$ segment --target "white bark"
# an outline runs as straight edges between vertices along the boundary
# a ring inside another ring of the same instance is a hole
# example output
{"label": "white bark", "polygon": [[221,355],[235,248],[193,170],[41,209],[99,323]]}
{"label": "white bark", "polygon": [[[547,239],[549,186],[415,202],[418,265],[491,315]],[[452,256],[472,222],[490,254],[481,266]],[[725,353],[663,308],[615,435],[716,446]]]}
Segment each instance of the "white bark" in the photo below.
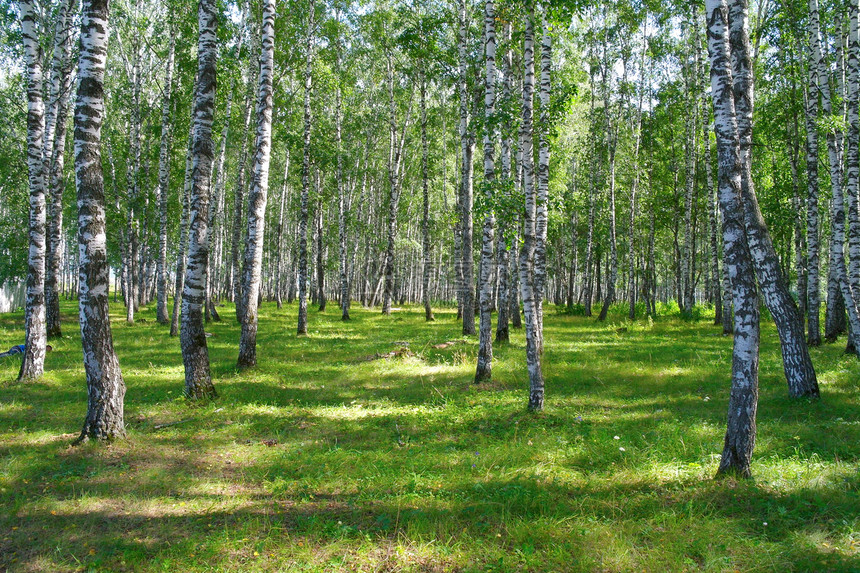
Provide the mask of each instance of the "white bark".
{"label": "white bark", "polygon": [[256,148],[254,159],[252,180],[249,194],[248,229],[243,272],[243,317],[237,367],[248,368],[256,365],[256,339],[258,323],[257,311],[261,285],[261,271],[265,229],[265,216],[268,194],[269,169],[271,154],[273,81],[274,67],[274,40],[275,0],[266,0],[263,6],[261,50],[257,109]]}
{"label": "white bark", "polygon": [[27,155],[29,194],[29,240],[25,314],[25,348],[18,380],[31,380],[40,378],[43,374],[46,349],[45,304],[46,206],[43,148],[45,125],[45,109],[42,93],[42,57],[39,34],[39,24],[35,0],[21,0],[19,4],[25,62],[27,86]]}
{"label": "white bark", "polygon": [[758,392],[759,316],[753,266],[746,239],[741,183],[743,169],[732,85],[731,56],[729,44],[728,9],[725,0],[706,0],[706,13],[711,70],[711,86],[719,162],[718,175],[720,204],[723,215],[723,233],[725,261],[732,285],[734,308],[734,335],[731,388],[727,432],[718,473],[733,473],[749,478],[751,460],[755,439],[755,420]]}
{"label": "white bark", "polygon": [[104,115],[104,77],[107,57],[109,0],[83,0],[78,73],[79,83],[74,119],[75,172],[77,193],[79,262],[79,317],[88,395],[87,415],[78,441],[93,439],[104,440],[125,437],[124,404],[125,387],[113,344],[108,310],[109,268],[107,262],[104,183],[101,162],[101,131]]}
{"label": "white bark", "polygon": [[528,408],[537,411],[544,409],[544,381],[542,371],[539,345],[538,320],[535,298],[534,279],[536,217],[536,194],[534,178],[533,150],[534,144],[533,140],[534,60],[534,11],[532,7],[525,16],[524,51],[524,62],[521,140],[523,175],[523,189],[525,200],[525,207],[523,223],[523,242],[519,258],[519,274],[525,318],[526,340],[526,356],[530,387]]}
{"label": "white bark", "polygon": [[495,217],[493,205],[496,180],[495,155],[495,139],[497,134],[495,112],[496,86],[496,52],[495,9],[494,0],[484,0],[484,24],[485,85],[484,108],[485,123],[483,139],[484,157],[484,185],[487,211],[484,216],[480,273],[480,303],[479,348],[475,379],[477,383],[491,380],[492,362],[492,323],[491,319],[493,287],[491,279],[493,268],[493,255],[495,224]]}
{"label": "white bark", "polygon": [[198,76],[194,103],[192,159],[188,256],[182,304],[181,329],[180,335],[185,374],[185,396],[192,400],[212,398],[217,395],[211,379],[208,349],[204,329],[202,309],[205,302],[205,280],[208,257],[207,233],[211,174],[214,151],[212,132],[216,87],[217,25],[217,5],[215,0],[200,0],[198,11],[199,32],[198,53]]}

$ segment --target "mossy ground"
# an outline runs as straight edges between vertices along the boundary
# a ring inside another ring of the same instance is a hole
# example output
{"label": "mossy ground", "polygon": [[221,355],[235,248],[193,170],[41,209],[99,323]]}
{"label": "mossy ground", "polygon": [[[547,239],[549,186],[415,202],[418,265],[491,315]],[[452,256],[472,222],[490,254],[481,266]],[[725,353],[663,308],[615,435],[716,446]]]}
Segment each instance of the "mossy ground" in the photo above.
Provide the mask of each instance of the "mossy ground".
{"label": "mossy ground", "polygon": [[[860,364],[834,344],[812,350],[823,392],[821,401],[788,400],[774,328],[764,326],[758,432],[752,481],[714,480],[726,420],[731,344],[708,320],[681,321],[669,316],[629,323],[617,317],[604,324],[547,310],[544,363],[548,406],[542,414],[528,414],[523,332],[513,331],[512,344],[496,347],[492,384],[472,385],[477,344],[475,337],[463,338],[452,310],[436,309],[437,321],[425,324],[422,309],[407,307],[383,318],[376,310],[352,309],[352,322],[343,323],[334,305],[325,315],[311,311],[309,337],[295,337],[296,305],[261,307],[258,368],[237,374],[235,364],[239,331],[231,307],[222,307],[223,322],[208,324],[210,354],[219,400],[195,407],[182,399],[183,374],[178,340],[154,322],[153,308],[143,309],[136,325],[126,325],[114,304],[114,336],[125,378],[127,441],[70,447],[82,423],[87,403],[74,302],[64,302],[65,337],[53,343],[42,382],[16,383],[19,358],[0,359],[0,567],[12,571],[684,571],[860,571]],[[0,315],[0,347],[22,342],[22,314]],[[375,358],[408,346],[398,357]]]}

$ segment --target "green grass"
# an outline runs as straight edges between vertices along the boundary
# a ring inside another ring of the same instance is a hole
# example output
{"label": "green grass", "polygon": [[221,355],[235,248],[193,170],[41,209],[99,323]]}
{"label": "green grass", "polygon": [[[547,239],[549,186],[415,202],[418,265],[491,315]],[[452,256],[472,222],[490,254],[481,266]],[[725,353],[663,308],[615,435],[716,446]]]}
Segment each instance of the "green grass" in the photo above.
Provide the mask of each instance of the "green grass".
{"label": "green grass", "polygon": [[[151,307],[137,315],[149,322],[129,326],[115,313],[114,336],[127,385],[126,410],[129,438],[122,442],[71,447],[85,415],[86,394],[74,303],[64,303],[65,334],[47,358],[47,373],[40,383],[16,383],[18,359],[0,360],[0,569],[15,571],[702,571],[860,571],[860,365],[836,344],[812,350],[822,388],[821,402],[788,400],[773,326],[765,325],[754,481],[714,480],[727,411],[731,342],[707,321],[682,321],[668,317],[628,324],[619,318],[604,324],[547,310],[544,367],[547,380],[547,411],[528,414],[523,334],[514,330],[512,344],[495,348],[494,382],[477,387],[472,382],[477,345],[473,336],[464,340],[452,311],[436,310],[437,322],[425,324],[421,308],[405,308],[388,317],[353,307],[351,323],[341,323],[337,309],[310,315],[310,337],[295,337],[296,307],[263,306],[260,317],[259,368],[239,374],[235,370],[238,334],[232,307],[222,308],[224,322],[207,325],[214,378],[220,399],[198,407],[184,402],[180,344],[155,322]],[[22,314],[0,315],[0,347],[22,342]],[[368,359],[400,348],[405,341],[413,353],[393,358]],[[432,345],[460,340],[444,350]]]}

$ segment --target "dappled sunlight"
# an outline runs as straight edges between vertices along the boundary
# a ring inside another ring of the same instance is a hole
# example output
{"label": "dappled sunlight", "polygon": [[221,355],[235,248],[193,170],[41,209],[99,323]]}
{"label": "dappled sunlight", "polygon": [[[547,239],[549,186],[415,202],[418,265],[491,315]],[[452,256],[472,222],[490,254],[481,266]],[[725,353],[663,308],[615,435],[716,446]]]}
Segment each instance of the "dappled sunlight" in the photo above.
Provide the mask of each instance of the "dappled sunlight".
{"label": "dappled sunlight", "polygon": [[[44,382],[18,385],[9,364],[7,382],[0,382],[0,498],[10,511],[0,515],[0,563],[34,570],[71,571],[87,563],[120,570],[124,559],[171,571],[200,559],[220,570],[276,570],[291,562],[319,569],[360,564],[396,569],[432,562],[458,571],[473,563],[505,562],[505,569],[671,570],[686,559],[707,570],[768,568],[772,562],[798,562],[800,548],[808,548],[807,570],[855,559],[860,425],[856,422],[857,366],[832,346],[814,350],[825,394],[821,402],[788,400],[776,347],[763,348],[759,437],[752,485],[713,481],[722,444],[728,395],[730,342],[711,336],[711,325],[663,320],[649,324],[599,325],[587,319],[547,316],[546,350],[547,408],[540,414],[527,413],[522,331],[512,331],[512,344],[495,347],[493,382],[473,384],[477,340],[462,336],[451,309],[439,309],[436,323],[425,324],[420,309],[385,318],[372,311],[353,309],[354,321],[342,323],[337,313],[311,313],[310,336],[298,339],[281,319],[294,320],[294,305],[277,314],[268,304],[261,309],[259,367],[239,373],[234,366],[238,326],[231,319],[207,325],[217,401],[191,406],[183,398],[183,369],[177,341],[151,321],[116,329],[115,339],[127,386],[126,417],[129,439],[110,445],[70,447],[84,416],[86,393],[75,334],[67,336],[52,354]],[[0,340],[16,336],[0,328]],[[726,549],[710,545],[717,535]]]}

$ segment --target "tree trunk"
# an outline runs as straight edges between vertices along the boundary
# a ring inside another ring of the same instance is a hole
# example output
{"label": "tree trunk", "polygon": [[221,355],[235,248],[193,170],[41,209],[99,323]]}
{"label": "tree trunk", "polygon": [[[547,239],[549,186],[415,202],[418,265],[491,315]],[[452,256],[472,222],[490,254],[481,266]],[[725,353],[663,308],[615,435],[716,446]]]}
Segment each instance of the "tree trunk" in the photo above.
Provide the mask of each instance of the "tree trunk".
{"label": "tree trunk", "polygon": [[742,167],[741,178],[744,219],[748,244],[761,291],[767,306],[776,324],[781,344],[784,369],[791,397],[811,396],[816,398],[819,393],[816,375],[803,334],[803,326],[799,312],[780,269],[778,259],[759,207],[752,180],[752,127],[754,96],[752,63],[747,32],[747,0],[729,0],[730,43],[732,58],[732,72],[735,108]]}
{"label": "tree trunk", "polygon": [[534,181],[533,148],[534,51],[534,6],[529,4],[525,20],[524,45],[524,63],[521,140],[523,171],[523,187],[525,202],[523,233],[523,240],[519,260],[520,285],[524,307],[526,336],[526,357],[529,376],[529,395],[528,408],[533,411],[541,411],[544,405],[544,381],[542,373],[539,343],[538,320],[534,288],[534,272],[536,213],[536,195]]}
{"label": "tree trunk", "polygon": [[[496,257],[498,284],[497,298],[498,302],[498,313],[495,343],[509,343],[510,300],[512,293],[517,290],[513,283],[510,271],[510,251],[508,244],[509,235],[515,227],[515,223],[508,217],[501,217],[499,221],[499,229],[497,235]],[[503,183],[500,190],[504,195],[504,200],[508,202],[510,195],[508,184],[513,183],[511,169],[511,155],[513,144],[510,134],[513,129],[509,117],[505,115],[501,126],[502,132],[500,157],[501,165],[501,179]],[[512,51],[510,47],[506,47],[502,61],[502,102],[508,106],[512,96]],[[511,41],[511,23],[503,23],[503,42],[505,46],[509,46]]]}
{"label": "tree trunk", "polygon": [[[860,292],[860,110],[858,110],[858,92],[860,88],[860,35],[858,35],[858,0],[849,0],[850,19],[849,36],[847,51],[848,66],[847,85],[847,119],[848,131],[845,156],[846,192],[849,198],[849,283],[856,300]],[[853,351],[857,352],[859,332],[852,331]]]}
{"label": "tree trunk", "polygon": [[706,14],[711,70],[711,80],[718,158],[718,184],[723,221],[723,232],[725,263],[732,282],[734,309],[734,339],[732,365],[732,377],[727,428],[718,474],[733,474],[743,477],[751,477],[750,467],[755,438],[755,421],[758,393],[759,319],[754,271],[745,233],[741,184],[743,165],[740,150],[733,92],[728,23],[728,8],[725,0],[706,0]]}
{"label": "tree trunk", "polygon": [[[835,126],[831,126],[827,133],[828,160],[830,169],[832,198],[831,203],[831,232],[830,261],[835,273],[835,281],[847,311],[850,328],[853,333],[860,333],[860,309],[858,305],[860,294],[855,292],[849,281],[844,257],[845,225],[844,199],[842,185],[842,168],[838,142],[838,136]],[[830,117],[833,112],[831,100],[829,71],[824,58],[821,44],[818,8],[817,0],[809,0],[811,45],[812,43],[813,60],[818,70],[818,86],[821,97],[822,111],[825,117]],[[860,358],[860,344],[854,350]]]}
{"label": "tree trunk", "polygon": [[468,17],[466,0],[459,0],[460,21],[459,46],[459,81],[460,115],[459,131],[461,147],[460,203],[462,275],[462,303],[463,335],[475,335],[475,309],[473,243],[473,170],[474,136],[470,130],[468,108],[469,101],[467,87],[467,49]]}
{"label": "tree trunk", "polygon": [[434,321],[430,300],[431,249],[430,238],[429,203],[429,153],[427,129],[428,122],[426,104],[426,78],[422,68],[420,72],[420,96],[422,163],[422,252],[423,256],[422,289],[422,296],[425,314],[425,321]]}
{"label": "tree trunk", "polygon": [[289,188],[288,180],[290,160],[289,150],[286,152],[283,178],[280,199],[276,244],[277,251],[276,276],[276,282],[275,291],[277,307],[278,309],[282,308],[284,266],[283,259],[284,246],[283,242],[284,230],[284,216],[288,203],[287,199]]}
{"label": "tree trunk", "polygon": [[539,108],[537,189],[536,206],[535,239],[535,264],[534,277],[538,352],[543,353],[543,301],[547,288],[546,252],[547,248],[549,181],[550,155],[549,136],[552,57],[552,45],[546,13],[546,7],[542,1],[537,4],[542,26],[540,61]]}
{"label": "tree trunk", "polygon": [[162,128],[159,159],[158,189],[159,227],[159,251],[157,267],[157,298],[156,319],[159,324],[167,324],[169,320],[167,308],[167,284],[168,280],[167,265],[168,217],[168,199],[170,179],[171,133],[171,104],[172,82],[175,48],[175,27],[171,24],[168,57],[165,74],[164,95],[162,105]]}
{"label": "tree trunk", "polygon": [[25,321],[26,336],[24,353],[18,379],[22,381],[39,379],[43,375],[46,349],[45,298],[46,209],[43,151],[45,124],[45,110],[42,94],[42,57],[40,44],[38,15],[34,0],[23,0],[19,3],[27,82],[27,153],[29,196],[29,236],[28,269],[26,288]]}
{"label": "tree trunk", "polygon": [[313,64],[313,45],[315,18],[315,0],[310,0],[306,45],[306,64],[304,78],[304,122],[303,145],[302,185],[301,204],[299,218],[299,237],[298,296],[299,305],[297,335],[302,336],[307,335],[307,312],[308,264],[307,241],[308,207],[310,184],[310,144],[312,124],[311,107],[312,74]]}
{"label": "tree trunk", "polygon": [[72,27],[73,17],[77,4],[77,0],[68,0],[61,2],[57,17],[52,64],[50,107],[53,111],[53,129],[46,129],[45,153],[43,155],[46,170],[45,175],[46,193],[50,192],[47,205],[48,225],[47,232],[45,282],[46,317],[46,333],[49,338],[62,336],[59,305],[59,278],[64,251],[63,226],[64,158],[67,120],[72,79],[72,48],[73,40]]}
{"label": "tree trunk", "polygon": [[819,209],[818,204],[819,186],[818,163],[818,129],[817,125],[819,104],[818,79],[818,62],[814,47],[818,41],[817,27],[813,30],[812,18],[810,17],[808,31],[810,48],[808,67],[808,83],[806,103],[806,131],[807,135],[806,148],[807,183],[807,248],[808,270],[807,297],[807,341],[810,346],[817,346],[821,345],[820,314]]}
{"label": "tree trunk", "polygon": [[194,138],[194,123],[192,118],[190,134],[188,140],[183,188],[181,200],[180,235],[179,245],[177,251],[174,293],[173,315],[171,319],[170,336],[177,336],[179,332],[179,319],[185,280],[187,261],[187,254],[190,212],[191,179],[193,162],[192,161],[192,154]]}
{"label": "tree trunk", "polygon": [[271,154],[274,57],[274,36],[275,0],[266,0],[263,5],[259,81],[257,104],[257,120],[253,172],[248,205],[248,232],[243,267],[243,316],[237,366],[240,369],[256,366],[256,343],[258,324],[258,302],[261,286],[261,271],[265,229],[265,217],[268,195],[269,170]]}
{"label": "tree trunk", "polygon": [[319,171],[315,169],[316,190],[318,198],[316,213],[316,242],[317,246],[316,250],[317,260],[316,268],[317,274],[317,299],[319,303],[319,312],[325,312],[327,303],[325,291],[325,269],[326,263],[324,239],[323,216],[323,210],[324,208],[321,196],[321,184]]}
{"label": "tree trunk", "polygon": [[340,265],[340,294],[341,320],[350,321],[350,290],[347,236],[347,212],[349,207],[347,197],[347,187],[344,182],[342,131],[343,108],[340,81],[340,60],[341,56],[340,45],[338,37],[336,69],[337,76],[335,122],[336,162],[336,181],[338,200],[339,261]]}
{"label": "tree trunk", "polygon": [[604,49],[604,60],[602,64],[602,74],[605,121],[605,134],[608,158],[608,189],[609,203],[608,207],[609,225],[609,270],[607,278],[606,293],[598,320],[602,322],[606,320],[609,308],[615,297],[615,288],[617,280],[617,253],[616,220],[615,171],[615,167],[617,136],[612,123],[609,79],[611,72],[611,67]]}
{"label": "tree trunk", "polygon": [[495,219],[493,207],[495,178],[495,143],[496,131],[495,127],[496,71],[496,52],[495,9],[494,0],[485,0],[484,5],[485,86],[484,109],[485,121],[483,141],[484,153],[484,172],[486,203],[487,211],[484,216],[480,272],[480,290],[479,349],[478,353],[475,380],[478,383],[491,380],[492,366],[492,303],[493,287],[491,279],[493,267],[493,258]]}
{"label": "tree trunk", "polygon": [[712,156],[710,142],[710,133],[711,115],[707,107],[707,93],[703,93],[703,108],[702,119],[704,150],[703,167],[706,174],[706,186],[709,229],[711,287],[715,310],[714,325],[722,325],[723,307],[723,297],[722,278],[720,270],[720,255],[718,239],[718,210],[717,191],[714,186],[712,166]]}
{"label": "tree trunk", "polygon": [[217,394],[211,379],[208,349],[204,329],[202,310],[205,299],[205,279],[208,262],[208,245],[206,241],[208,222],[210,179],[214,152],[212,132],[216,87],[217,24],[217,5],[215,0],[200,0],[198,11],[199,32],[198,53],[198,78],[195,91],[193,126],[192,164],[188,257],[183,296],[180,339],[185,370],[185,396],[192,400],[215,398]]}
{"label": "tree trunk", "polygon": [[107,259],[105,215],[105,197],[100,148],[104,108],[104,78],[107,56],[109,0],[83,0],[78,71],[79,86],[75,110],[74,138],[78,217],[79,271],[80,275],[79,316],[88,394],[87,414],[78,442],[90,439],[105,440],[125,437],[124,404],[125,387],[113,344],[109,316],[109,269]]}
{"label": "tree trunk", "polygon": [[[694,233],[692,221],[696,171],[695,164],[696,143],[695,132],[696,134],[695,114],[691,112],[684,115],[685,131],[685,156],[684,179],[685,184],[684,199],[683,244],[680,263],[680,295],[679,304],[682,317],[688,318],[692,316],[693,298],[692,276],[693,238]],[[699,84],[696,75],[698,71],[698,65],[689,65],[689,54],[685,54],[684,74],[685,78],[686,100],[687,104],[693,103],[692,110],[696,107],[695,89]]]}

